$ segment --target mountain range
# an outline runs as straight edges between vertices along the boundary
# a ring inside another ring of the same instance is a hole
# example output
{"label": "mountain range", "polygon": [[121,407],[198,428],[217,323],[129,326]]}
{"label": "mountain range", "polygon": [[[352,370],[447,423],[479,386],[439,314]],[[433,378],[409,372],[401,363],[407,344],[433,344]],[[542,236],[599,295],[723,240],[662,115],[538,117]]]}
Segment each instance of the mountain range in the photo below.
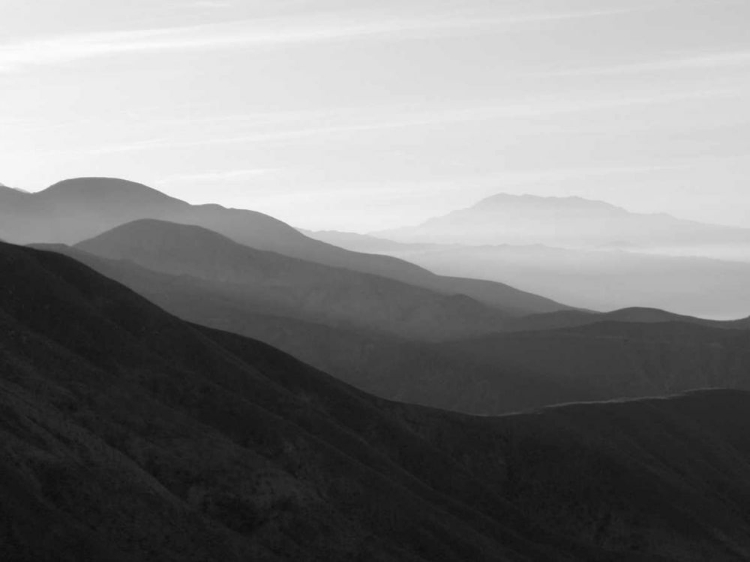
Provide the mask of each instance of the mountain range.
{"label": "mountain range", "polygon": [[[605,314],[583,311],[565,311],[514,318],[499,318],[490,311],[470,302],[458,307],[438,295],[427,294],[382,278],[302,262],[276,254],[249,249],[203,228],[143,219],[128,224],[72,247],[47,246],[55,251],[69,255],[130,288],[185,320],[253,337],[289,353],[357,387],[385,398],[478,414],[499,414],[566,402],[661,395],[703,387],[750,388],[750,359],[743,351],[745,322],[718,322],[677,315],[653,309],[631,309]],[[478,331],[484,319],[484,334],[469,334]]]}
{"label": "mountain range", "polygon": [[417,226],[394,229],[374,233],[376,237],[407,243],[490,245],[510,244],[515,245],[539,244],[568,248],[621,249],[641,251],[658,250],[667,253],[721,255],[735,255],[750,259],[750,229],[706,224],[676,218],[665,213],[652,214],[634,213],[608,203],[576,197],[544,197],[528,195],[513,195],[501,193],[484,199],[470,207],[432,218]]}
{"label": "mountain range", "polygon": [[152,270],[173,275],[185,275],[222,286],[225,294],[237,293],[252,298],[256,312],[316,321],[338,328],[361,328],[422,339],[435,339],[499,331],[508,315],[463,295],[447,295],[380,276],[327,266],[245,246],[204,228],[146,219],[123,225],[89,240],[76,244],[76,248],[95,255],[118,260],[127,260]]}
{"label": "mountain range", "polygon": [[77,178],[60,182],[40,192],[24,193],[7,188],[0,188],[0,239],[17,244],[44,243],[74,244],[103,233],[115,227],[135,220],[149,218],[203,227],[223,235],[236,242],[256,249],[270,251],[310,262],[377,275],[450,295],[463,294],[492,306],[517,315],[567,309],[565,305],[499,283],[439,276],[412,264],[395,258],[348,251],[307,237],[285,223],[262,213],[241,209],[229,209],[216,205],[192,205],[166,195],[142,184],[114,178]]}
{"label": "mountain range", "polygon": [[[607,244],[594,236],[606,237],[617,231],[618,220],[610,225],[605,213],[600,213],[598,231],[585,241],[586,247],[561,247],[577,222],[570,203],[557,207],[558,199],[529,198],[526,211],[520,205],[510,205],[507,212],[517,217],[509,220],[500,213],[491,213],[498,220],[486,223],[487,232],[492,231],[495,242],[481,245],[466,245],[463,233],[471,234],[474,223],[483,224],[469,215],[455,233],[425,231],[424,236],[404,236],[405,242],[397,242],[374,236],[330,231],[308,232],[308,236],[355,251],[362,251],[397,257],[426,268],[434,273],[502,282],[581,308],[604,311],[636,307],[647,307],[665,309],[679,314],[721,319],[750,316],[750,264],[745,261],[741,245],[720,242],[718,236],[702,238],[692,246],[661,248],[645,244]],[[635,215],[609,205],[572,198],[574,210],[578,204],[591,215],[591,209],[603,209],[614,216],[626,217],[641,237],[654,231],[653,241],[677,223],[682,233],[693,227],[693,235],[700,237],[702,232],[710,232],[713,227],[682,221],[661,215]],[[519,238],[520,244],[499,243],[505,235],[507,222],[531,220],[535,215],[543,223],[539,227],[529,226],[533,235]],[[535,233],[545,230],[545,224],[554,226],[556,232],[545,239],[550,245],[536,243]],[[555,217],[562,215],[562,220],[541,220],[538,206]],[[639,223],[640,219],[665,223],[658,227]],[[418,242],[434,238],[448,242],[443,244]],[[736,259],[716,259],[713,254],[728,256]],[[739,236],[743,229],[728,229]],[[725,227],[717,227],[717,232],[726,232]],[[657,250],[673,252],[661,255]],[[589,224],[586,218],[580,224]]]}
{"label": "mountain range", "polygon": [[[41,245],[37,247],[65,254],[132,289],[161,307],[185,320],[255,338],[281,349],[360,388],[386,398],[467,412],[500,413],[594,397],[585,390],[518,368],[504,370],[502,366],[481,364],[463,356],[454,356],[443,349],[448,335],[459,336],[455,327],[432,326],[426,319],[436,315],[420,313],[409,335],[401,324],[407,319],[403,311],[395,310],[393,317],[384,316],[385,310],[394,310],[394,304],[415,292],[413,287],[397,287],[393,294],[380,290],[389,286],[383,278],[375,278],[377,290],[369,298],[366,292],[358,291],[347,309],[346,297],[332,304],[333,311],[351,317],[344,326],[325,305],[335,294],[321,300],[318,295],[323,289],[306,279],[290,276],[278,292],[279,279],[271,276],[265,284],[248,278],[246,283],[223,280],[227,275],[246,274],[242,259],[222,263],[221,256],[239,253],[245,259],[256,252],[200,228],[148,220],[131,223],[73,247],[58,245]],[[136,240],[152,245],[163,259],[145,259]],[[379,320],[356,315],[367,307],[381,308],[377,312]],[[467,330],[476,331],[476,326],[470,326],[471,308],[462,308],[462,314]],[[490,315],[489,333],[499,331],[503,324],[517,319],[502,320],[499,326]],[[289,258],[261,253],[261,257],[284,264]],[[355,273],[345,272],[336,281],[335,288]],[[492,314],[491,309],[480,309],[478,320]],[[170,239],[172,247],[168,253],[163,252]],[[430,341],[440,334],[443,342]],[[94,249],[98,255],[87,252],[82,248]],[[305,298],[310,299],[312,306],[304,305]],[[415,306],[407,301],[406,311]]]}
{"label": "mountain range", "polygon": [[[650,309],[629,309],[607,314],[570,309],[500,284],[438,276],[396,259],[387,262],[428,282],[415,284],[350,268],[332,266],[246,245],[204,227],[140,218],[70,246],[46,246],[83,262],[103,274],[122,283],[181,318],[203,325],[260,339],[366,391],[385,398],[472,413],[497,414],[574,401],[662,395],[702,387],[747,388],[741,330],[747,327],[747,321],[716,322]],[[120,180],[84,179],[64,182],[53,187],[59,199],[46,214],[56,217],[59,228],[74,228],[67,215],[56,214],[64,199],[74,217],[98,212],[112,222],[128,213],[149,214],[150,202],[171,209],[190,208],[200,219],[200,209],[167,197],[147,187]],[[347,251],[304,237],[280,221],[255,213],[210,206],[212,213],[243,214],[255,246],[263,246],[277,232],[300,240],[296,252],[307,245],[365,262],[379,257]],[[424,284],[459,283],[464,292],[435,291]],[[482,249],[454,246],[464,257]],[[438,245],[419,245],[433,254],[446,247]],[[114,199],[130,202],[110,213]],[[42,194],[16,194],[27,203]],[[4,222],[6,238],[20,237]],[[601,372],[611,373],[611,381],[604,385]],[[100,194],[89,201],[84,196],[92,190]],[[87,201],[80,212],[74,209],[81,199]],[[680,339],[688,333],[689,348]]]}
{"label": "mountain range", "polygon": [[750,394],[740,391],[701,391],[671,398],[562,406],[500,418],[473,417],[375,399],[260,342],[181,321],[73,259],[54,253],[0,243],[0,431],[2,435],[0,450],[0,554],[7,560],[29,561],[142,560],[376,561],[703,562],[738,562],[750,558],[750,441],[747,437]]}

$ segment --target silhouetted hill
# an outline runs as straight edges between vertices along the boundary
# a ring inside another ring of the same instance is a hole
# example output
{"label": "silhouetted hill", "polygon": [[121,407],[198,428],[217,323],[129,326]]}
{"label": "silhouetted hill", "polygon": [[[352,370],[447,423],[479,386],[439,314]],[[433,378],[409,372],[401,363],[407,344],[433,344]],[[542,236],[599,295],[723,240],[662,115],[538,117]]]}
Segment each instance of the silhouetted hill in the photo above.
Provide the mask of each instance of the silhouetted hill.
{"label": "silhouetted hill", "polygon": [[745,247],[745,255],[750,255],[750,230],[739,228],[705,224],[676,218],[665,214],[650,214],[634,213],[607,203],[575,197],[544,197],[525,195],[498,194],[483,200],[468,208],[454,211],[444,216],[432,218],[420,225],[375,233],[377,236],[402,242],[486,245],[511,244],[546,244],[554,246],[599,248],[603,247],[631,249],[642,248],[694,248],[727,245]]}
{"label": "silhouetted hill", "polygon": [[179,321],[123,287],[64,256],[1,244],[0,253],[0,431],[0,489],[0,552],[6,560],[125,560],[492,561],[652,561],[689,562],[746,560],[750,554],[750,441],[745,430],[750,419],[750,394],[730,391],[702,392],[666,400],[567,406],[506,418],[475,418],[376,400],[261,343]]}
{"label": "silhouetted hill", "polygon": [[658,309],[638,307],[633,307],[605,313],[600,313],[588,311],[563,311],[554,313],[538,314],[512,319],[506,322],[506,330],[515,331],[548,330],[552,329],[569,328],[608,321],[615,322],[649,323],[680,322],[718,328],[735,329],[743,329],[750,328],[750,319],[744,319],[725,321],[710,320],[681,315]]}
{"label": "silhouetted hill", "polygon": [[359,327],[340,328],[300,318],[292,309],[292,317],[268,314],[268,305],[251,291],[238,291],[236,287],[187,275],[170,275],[143,268],[130,261],[106,259],[86,253],[79,249],[61,246],[45,246],[49,249],[68,255],[135,291],[176,316],[189,321],[261,340],[337,377],[363,390],[385,398],[470,413],[506,413],[552,404],[594,398],[586,389],[559,382],[554,378],[516,368],[509,370],[473,361],[471,357],[455,356],[446,352],[441,344],[432,344]]}
{"label": "silhouetted hill", "polygon": [[298,318],[342,328],[361,327],[370,330],[427,339],[493,332],[500,330],[507,315],[463,295],[446,295],[386,278],[300,260],[279,254],[252,249],[204,228],[152,220],[140,220],[121,226],[75,246],[81,250],[107,258],[128,260],[150,269],[175,275],[187,275],[220,285],[224,294],[240,294],[246,302],[252,302],[257,312]]}
{"label": "silhouetted hill", "polygon": [[499,414],[565,402],[665,395],[694,388],[715,387],[750,388],[750,379],[744,370],[750,366],[734,323],[721,323],[671,315],[662,311],[635,309],[605,314],[584,313],[535,316],[512,320],[507,329],[538,331],[497,335],[433,345],[360,328],[341,329],[293,316],[270,315],[263,301],[219,283],[182,274],[178,276],[160,274],[126,261],[103,260],[75,249],[57,248],[129,287],[178,316],[200,324],[260,339],[336,376],[341,380],[382,397],[470,413]]}
{"label": "silhouetted hill", "polygon": [[549,329],[493,335],[442,346],[445,350],[511,372],[515,369],[543,374],[560,382],[588,389],[599,400],[626,397],[662,396],[687,390],[703,388],[727,388],[750,389],[750,332],[746,329],[732,329],[726,326],[718,327],[692,322],[645,322],[608,320],[605,314],[602,321],[561,329]]}
{"label": "silhouetted hill", "polygon": [[199,226],[218,232],[241,244],[257,249],[275,252],[326,265],[379,275],[447,294],[465,294],[508,312],[519,314],[556,311],[570,308],[553,301],[498,283],[483,283],[481,292],[474,294],[475,286],[460,279],[445,279],[415,265],[389,256],[381,256],[351,252],[307,237],[285,223],[262,213],[240,209],[228,209],[218,205],[192,205],[168,196],[144,185],[114,178],[77,178],[60,182],[43,191],[20,198],[15,206],[5,205],[0,199],[0,239],[22,244],[37,243],[53,243],[74,244],[131,221],[149,218]]}

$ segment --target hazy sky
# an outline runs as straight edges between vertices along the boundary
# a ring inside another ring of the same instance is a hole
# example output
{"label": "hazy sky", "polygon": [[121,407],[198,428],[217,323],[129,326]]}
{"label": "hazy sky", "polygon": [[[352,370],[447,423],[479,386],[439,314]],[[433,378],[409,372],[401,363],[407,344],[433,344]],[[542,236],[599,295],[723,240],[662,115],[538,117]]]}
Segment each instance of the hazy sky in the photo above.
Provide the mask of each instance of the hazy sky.
{"label": "hazy sky", "polygon": [[93,175],[117,176],[140,181],[191,202],[212,202],[264,211],[301,227],[363,231],[415,223],[498,192],[580,196],[603,199],[638,211],[665,211],[687,218],[750,226],[750,0],[171,0],[0,0],[0,182],[34,191],[66,177]]}

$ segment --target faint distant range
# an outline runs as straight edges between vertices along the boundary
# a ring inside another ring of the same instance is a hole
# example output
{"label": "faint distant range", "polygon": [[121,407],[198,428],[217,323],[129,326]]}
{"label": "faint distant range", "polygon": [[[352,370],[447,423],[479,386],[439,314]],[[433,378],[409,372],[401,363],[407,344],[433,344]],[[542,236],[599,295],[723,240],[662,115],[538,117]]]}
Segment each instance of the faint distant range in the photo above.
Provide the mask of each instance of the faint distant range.
{"label": "faint distant range", "polygon": [[349,248],[398,257],[440,274],[499,281],[578,307],[599,310],[610,310],[633,307],[647,307],[665,309],[676,313],[707,318],[730,319],[750,315],[750,263],[698,257],[684,257],[642,253],[620,250],[591,250],[558,248],[541,245],[516,246],[512,245],[480,246],[407,244],[393,246],[394,242],[386,241],[381,245],[369,237],[365,237],[361,244],[351,237],[329,232],[308,233],[309,235]]}
{"label": "faint distant range", "polygon": [[377,237],[400,242],[415,243],[486,245],[512,244],[517,245],[541,244],[557,247],[595,249],[617,249],[685,255],[702,255],[714,257],[750,259],[750,229],[707,224],[676,218],[667,214],[645,214],[631,212],[605,202],[573,197],[544,197],[525,195],[498,194],[480,201],[471,207],[454,211],[446,215],[430,219],[420,225],[372,233]]}
{"label": "faint distant range", "polygon": [[420,225],[366,235],[331,231],[307,232],[308,236],[352,250],[399,257],[439,274],[503,282],[578,307],[600,310],[640,307],[658,308],[681,314],[721,319],[739,318],[750,314],[750,235],[750,229],[704,224],[683,220],[664,214],[638,214],[601,202],[572,197],[554,198],[527,196],[497,195],[484,200],[472,207],[429,220]]}

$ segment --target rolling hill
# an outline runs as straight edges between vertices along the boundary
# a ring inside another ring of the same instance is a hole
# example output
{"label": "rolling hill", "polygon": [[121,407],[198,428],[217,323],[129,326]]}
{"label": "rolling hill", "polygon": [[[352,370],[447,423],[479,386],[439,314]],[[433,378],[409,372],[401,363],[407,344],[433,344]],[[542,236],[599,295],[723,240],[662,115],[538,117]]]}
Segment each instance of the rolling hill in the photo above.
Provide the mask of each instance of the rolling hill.
{"label": "rolling hill", "polygon": [[[677,314],[719,319],[733,319],[750,315],[750,263],[715,259],[706,257],[663,255],[616,249],[574,249],[540,245],[496,245],[476,246],[428,244],[404,244],[386,241],[379,245],[374,237],[365,237],[311,233],[329,242],[354,250],[364,247],[412,262],[438,274],[459,276],[508,283],[584,309],[609,311],[625,308],[650,308],[665,309]],[[502,233],[502,224],[498,222],[497,232]]]}
{"label": "rolling hill", "polygon": [[656,323],[679,322],[726,329],[750,329],[750,318],[725,321],[712,320],[676,314],[659,309],[640,307],[621,309],[606,313],[600,313],[589,311],[565,311],[553,313],[531,315],[510,320],[505,326],[507,331],[523,331],[546,330],[578,327],[603,322],[618,322],[647,324]]}
{"label": "rolling hill", "polygon": [[[742,324],[717,322],[675,315],[659,310],[631,309],[605,314],[573,311],[511,319],[503,323],[506,332],[465,339],[451,338],[436,344],[416,339],[382,325],[375,331],[364,322],[343,327],[327,321],[328,311],[318,311],[319,318],[292,305],[273,313],[257,283],[236,283],[247,275],[247,267],[264,263],[252,253],[202,229],[166,223],[141,222],[126,225],[94,241],[101,251],[109,248],[114,257],[135,259],[106,259],[83,252],[81,248],[54,248],[117,280],[182,319],[262,340],[361,389],[381,397],[476,414],[500,414],[567,402],[653,396],[706,387],[749,388],[750,359],[744,351]],[[199,241],[209,242],[210,251],[198,251]]]}
{"label": "rolling hill", "polygon": [[285,223],[262,213],[240,209],[229,209],[216,205],[191,205],[139,183],[113,178],[77,178],[59,182],[38,193],[23,193],[7,188],[0,188],[0,239],[17,244],[44,243],[74,244],[98,235],[126,223],[147,218],[203,227],[221,234],[243,245],[329,266],[378,275],[449,295],[464,294],[509,313],[519,315],[569,309],[565,305],[499,283],[438,276],[410,263],[392,257],[351,252],[307,237]]}
{"label": "rolling hill", "polygon": [[140,220],[119,227],[76,245],[77,249],[106,258],[129,261],[153,270],[174,275],[186,275],[219,285],[224,294],[238,293],[247,302],[252,302],[256,312],[294,318],[326,324],[338,328],[358,328],[421,339],[437,339],[499,331],[508,315],[463,295],[446,295],[383,277],[330,267],[244,246],[204,228],[152,220]]}
{"label": "rolling hill", "polygon": [[181,322],[118,284],[63,255],[0,244],[0,316],[0,472],[4,500],[0,505],[0,553],[5,559],[22,561],[139,560],[478,561],[725,562],[745,560],[750,554],[750,443],[746,430],[750,408],[750,394],[736,391],[705,391],[668,399],[566,406],[499,418],[476,418],[384,401],[368,396],[259,342]]}
{"label": "rolling hill", "polygon": [[[458,411],[489,413],[502,413],[594,397],[584,389],[560,383],[553,378],[516,368],[509,370],[476,362],[466,357],[455,357],[444,351],[442,345],[357,326],[337,327],[324,323],[325,315],[315,322],[290,308],[287,316],[269,313],[269,306],[254,287],[229,284],[185,274],[168,274],[143,267],[127,260],[108,259],[65,246],[38,246],[72,257],[110,278],[130,288],[176,316],[195,323],[257,339],[274,346],[357,387],[382,397]],[[174,225],[163,225],[169,228],[187,228]]]}
{"label": "rolling hill", "polygon": [[662,396],[693,389],[708,388],[727,388],[750,389],[750,330],[703,325],[698,322],[673,321],[647,322],[606,320],[607,314],[601,321],[567,328],[524,331],[487,336],[443,345],[445,351],[512,372],[515,368],[525,372],[543,373],[559,382],[589,389],[596,400],[629,397]]}

